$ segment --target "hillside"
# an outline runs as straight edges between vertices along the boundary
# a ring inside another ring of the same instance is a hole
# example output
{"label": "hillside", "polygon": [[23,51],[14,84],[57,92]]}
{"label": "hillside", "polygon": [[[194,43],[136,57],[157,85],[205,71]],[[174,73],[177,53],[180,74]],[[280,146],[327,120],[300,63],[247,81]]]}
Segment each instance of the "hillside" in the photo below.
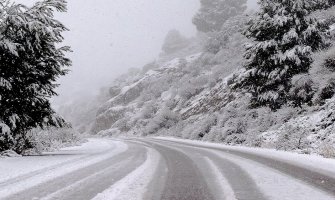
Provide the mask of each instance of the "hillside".
{"label": "hillside", "polygon": [[[81,126],[83,131],[105,136],[148,136],[157,135],[172,136],[190,139],[218,142],[233,145],[243,145],[294,151],[302,153],[315,153],[330,157],[335,156],[334,144],[335,140],[335,90],[335,70],[324,65],[334,54],[335,50],[333,46],[322,52],[318,52],[313,55],[314,63],[309,73],[296,76],[292,80],[294,87],[291,92],[298,97],[310,95],[311,102],[297,107],[287,104],[276,111],[266,107],[254,108],[249,108],[250,95],[242,91],[231,90],[231,86],[236,78],[243,73],[242,67],[244,60],[243,56],[245,51],[244,44],[251,41],[241,34],[251,16],[238,16],[232,18],[225,23],[220,32],[207,36],[209,38],[203,40],[203,36],[196,39],[190,39],[187,44],[180,47],[172,53],[163,52],[156,61],[145,66],[141,69],[133,70],[119,78],[101,94],[104,98],[100,98],[89,111],[91,117],[82,123],[78,122],[74,126]],[[328,20],[333,17],[332,10],[315,14],[317,17]],[[313,94],[306,94],[306,88],[312,88]],[[71,106],[75,110],[81,110],[78,106]],[[92,111],[96,111],[96,116],[92,117]],[[334,30],[330,29],[332,36]],[[85,115],[85,111],[79,115]]]}

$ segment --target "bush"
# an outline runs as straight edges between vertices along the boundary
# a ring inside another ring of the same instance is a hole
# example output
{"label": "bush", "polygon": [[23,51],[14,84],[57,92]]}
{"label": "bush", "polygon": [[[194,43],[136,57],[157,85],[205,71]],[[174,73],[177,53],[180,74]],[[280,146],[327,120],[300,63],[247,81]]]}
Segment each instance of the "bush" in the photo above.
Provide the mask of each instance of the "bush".
{"label": "bush", "polygon": [[321,87],[321,90],[317,98],[316,99],[316,103],[320,105],[323,105],[325,102],[325,100],[330,99],[334,96],[335,92],[335,79],[330,79],[322,89]]}
{"label": "bush", "polygon": [[31,144],[31,148],[26,150],[23,154],[31,154],[31,152],[42,153],[40,152],[47,151],[52,151],[70,145],[76,144],[83,141],[83,135],[71,128],[67,127],[65,128],[49,128],[44,130],[40,129],[34,129],[29,132],[27,136],[28,139],[30,144]]}
{"label": "bush", "polygon": [[333,58],[327,58],[325,61],[324,66],[330,70],[333,71],[335,71],[335,57],[331,57]]}
{"label": "bush", "polygon": [[325,143],[323,144],[322,144],[319,150],[319,154],[327,158],[335,158],[335,148],[334,144],[329,143]]}
{"label": "bush", "polygon": [[298,75],[292,78],[292,86],[293,86],[290,90],[289,95],[290,93],[290,99],[294,107],[300,107],[305,103],[309,104],[307,105],[312,105],[312,100],[315,93],[315,90],[314,83],[311,77],[307,74],[301,74],[303,75]]}
{"label": "bush", "polygon": [[171,110],[167,107],[162,107],[157,113],[155,117],[151,120],[149,122],[144,129],[143,133],[141,134],[146,135],[155,134],[161,129],[168,129],[172,127],[178,123],[180,119],[180,115]]}
{"label": "bush", "polygon": [[306,127],[288,124],[285,128],[281,135],[279,135],[278,139],[276,142],[276,149],[281,150],[289,151],[291,150],[295,150],[302,151],[302,152],[306,151],[310,148],[310,144],[307,138],[309,131]]}

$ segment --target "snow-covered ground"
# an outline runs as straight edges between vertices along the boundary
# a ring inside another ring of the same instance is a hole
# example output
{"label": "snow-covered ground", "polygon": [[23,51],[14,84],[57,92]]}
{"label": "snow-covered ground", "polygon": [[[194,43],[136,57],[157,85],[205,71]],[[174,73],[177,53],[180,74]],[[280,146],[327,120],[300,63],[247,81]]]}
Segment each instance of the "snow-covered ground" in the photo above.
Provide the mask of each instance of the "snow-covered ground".
{"label": "snow-covered ground", "polygon": [[125,143],[102,139],[89,139],[88,142],[79,146],[64,148],[58,151],[50,153],[45,153],[41,156],[18,157],[10,158],[0,158],[0,198],[22,191],[29,188],[72,172],[106,159],[127,150]]}

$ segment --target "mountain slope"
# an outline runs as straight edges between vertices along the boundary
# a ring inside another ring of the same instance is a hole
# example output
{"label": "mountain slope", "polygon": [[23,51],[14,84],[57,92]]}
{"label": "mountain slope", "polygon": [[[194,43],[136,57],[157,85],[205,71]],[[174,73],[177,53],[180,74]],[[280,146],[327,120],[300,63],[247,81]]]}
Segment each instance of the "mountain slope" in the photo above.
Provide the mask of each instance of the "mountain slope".
{"label": "mountain slope", "polygon": [[[232,91],[230,86],[236,77],[242,73],[243,56],[245,43],[251,42],[240,33],[250,17],[246,16],[239,16],[227,21],[223,27],[223,31],[209,36],[205,43],[201,40],[194,40],[189,45],[171,54],[162,54],[158,60],[123,76],[116,80],[103,96],[107,99],[99,108],[90,128],[85,130],[95,134],[112,136],[125,135],[145,136],[150,135],[162,135],[175,136],[184,138],[220,142],[233,145],[243,145],[290,150],[306,153],[317,153],[329,157],[335,156],[334,137],[335,129],[334,124],[335,94],[335,71],[331,68],[325,66],[325,62],[333,57],[335,50],[333,46],[327,50],[313,55],[315,61],[309,73],[296,76],[292,80],[294,87],[292,91],[299,95],[304,95],[305,87],[313,88],[313,101],[311,105],[304,105],[300,107],[285,106],[275,112],[265,107],[254,109],[249,108],[250,95],[241,91]],[[324,17],[327,13],[319,13],[318,16]]]}

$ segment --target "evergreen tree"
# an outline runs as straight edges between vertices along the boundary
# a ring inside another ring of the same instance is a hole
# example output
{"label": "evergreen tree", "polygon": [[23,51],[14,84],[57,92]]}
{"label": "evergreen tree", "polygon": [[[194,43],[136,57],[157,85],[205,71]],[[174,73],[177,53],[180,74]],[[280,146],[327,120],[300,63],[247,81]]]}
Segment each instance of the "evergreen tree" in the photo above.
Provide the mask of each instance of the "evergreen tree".
{"label": "evergreen tree", "polygon": [[18,152],[30,147],[26,134],[30,129],[37,127],[42,127],[48,125],[61,126],[63,121],[56,115],[50,105],[49,98],[56,94],[54,90],[57,86],[55,82],[58,77],[66,74],[67,70],[65,68],[71,65],[71,61],[64,56],[65,52],[70,51],[69,47],[59,47],[55,46],[63,41],[62,32],[68,30],[65,26],[54,18],[54,11],[66,12],[66,0],[45,0],[30,7],[18,4],[14,4],[9,1],[2,1],[0,4],[0,113],[0,150],[12,149]]}
{"label": "evergreen tree", "polygon": [[230,18],[238,15],[243,13],[246,9],[247,7],[246,6],[247,0],[201,0],[201,7],[198,13],[194,16],[193,21],[199,31],[204,32],[208,32],[219,31],[226,20]]}
{"label": "evergreen tree", "polygon": [[[335,0],[327,0],[328,2],[327,1],[328,5],[327,3],[328,7],[334,6],[335,4]],[[326,4],[325,3],[321,1],[325,1],[324,0],[320,0],[321,2],[322,3]]]}
{"label": "evergreen tree", "polygon": [[247,90],[252,94],[251,107],[268,106],[275,111],[290,100],[289,92],[292,85],[291,80],[294,75],[308,72],[312,62],[311,53],[325,46],[325,41],[323,35],[327,28],[315,19],[308,16],[316,9],[316,2],[308,0],[260,0],[261,10],[256,17],[250,24],[245,34],[248,38],[254,39],[254,43],[247,46],[247,51],[245,55],[247,61],[245,65],[246,72],[237,85]]}
{"label": "evergreen tree", "polygon": [[187,38],[182,35],[181,34],[178,30],[170,30],[167,35],[163,44],[162,49],[165,54],[171,54],[176,52],[188,46],[190,42],[189,41]]}

